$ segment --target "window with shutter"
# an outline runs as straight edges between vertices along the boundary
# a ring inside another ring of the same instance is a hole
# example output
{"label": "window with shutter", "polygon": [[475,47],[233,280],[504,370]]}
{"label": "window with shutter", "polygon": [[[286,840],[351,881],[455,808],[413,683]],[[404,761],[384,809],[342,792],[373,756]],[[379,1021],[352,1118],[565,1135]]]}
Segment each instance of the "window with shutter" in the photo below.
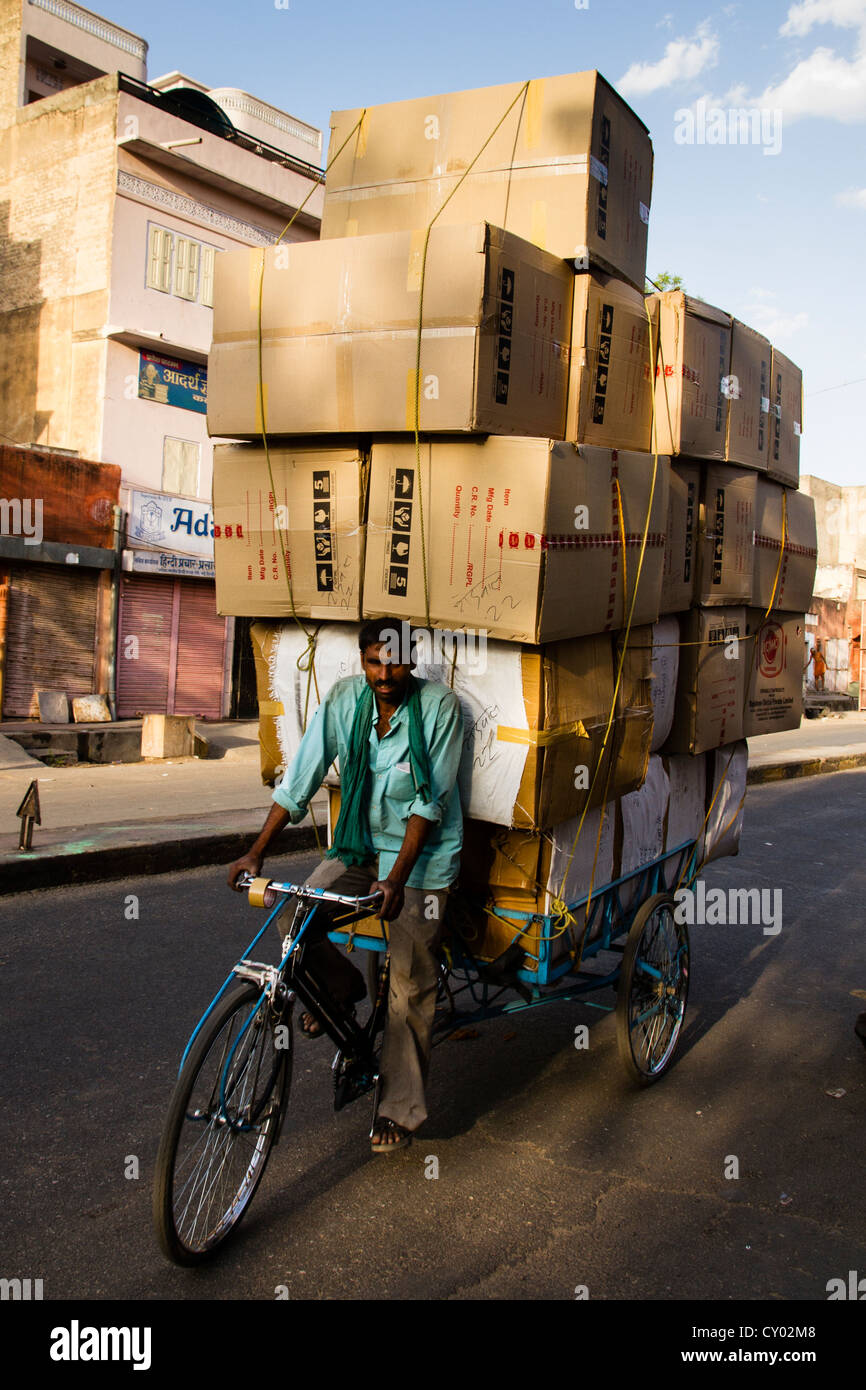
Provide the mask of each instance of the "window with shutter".
{"label": "window with shutter", "polygon": [[162,289],[163,240],[166,235],[160,227],[149,227],[146,281],[147,288]]}
{"label": "window with shutter", "polygon": [[196,442],[166,436],[164,440],[162,482],[162,490],[170,494],[191,497],[196,497],[198,493],[200,455],[200,445]]}
{"label": "window with shutter", "polygon": [[198,242],[188,241],[188,260],[186,276],[184,297],[190,300],[196,300],[198,292],[198,280],[201,246]]}
{"label": "window with shutter", "polygon": [[158,288],[168,294],[171,290],[171,271],[173,244],[175,239],[171,233],[163,230],[162,235],[162,252],[160,281]]}
{"label": "window with shutter", "polygon": [[203,305],[213,308],[213,284],[215,248],[208,246],[202,246],[201,273],[201,287],[200,300]]}
{"label": "window with shutter", "polygon": [[187,298],[186,289],[187,270],[189,258],[190,244],[187,238],[176,237],[174,284],[174,294],[181,297]]}

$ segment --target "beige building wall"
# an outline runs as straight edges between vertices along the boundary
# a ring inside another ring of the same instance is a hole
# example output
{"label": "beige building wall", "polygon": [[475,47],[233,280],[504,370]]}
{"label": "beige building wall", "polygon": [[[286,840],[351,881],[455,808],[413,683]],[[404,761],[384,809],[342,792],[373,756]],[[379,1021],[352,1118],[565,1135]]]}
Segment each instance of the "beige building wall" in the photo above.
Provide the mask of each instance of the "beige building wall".
{"label": "beige building wall", "polygon": [[823,566],[854,566],[860,569],[866,568],[866,486],[845,486],[834,484],[813,475],[805,475],[800,482],[801,490],[812,496],[815,502],[819,564]]}
{"label": "beige building wall", "polygon": [[105,343],[102,334],[109,294],[116,157],[116,77],[108,77],[19,109],[0,131],[0,185],[4,190],[0,219],[0,430],[16,442],[74,449],[85,457],[99,458]]}

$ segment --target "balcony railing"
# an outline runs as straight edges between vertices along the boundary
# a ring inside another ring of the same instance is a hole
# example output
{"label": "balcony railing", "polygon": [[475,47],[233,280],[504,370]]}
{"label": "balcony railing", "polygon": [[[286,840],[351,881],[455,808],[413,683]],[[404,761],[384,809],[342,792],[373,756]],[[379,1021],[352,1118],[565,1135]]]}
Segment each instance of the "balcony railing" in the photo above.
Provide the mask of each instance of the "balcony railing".
{"label": "balcony railing", "polygon": [[[237,129],[228,116],[216,103],[208,99],[213,110],[209,112],[207,103],[201,102],[201,110],[196,110],[186,104],[187,98],[178,99],[177,93],[195,91],[195,89],[177,88],[163,92],[118,72],[119,89],[137,98],[212,134],[228,140],[237,146],[316,182],[324,182],[324,171],[319,167]],[[204,97],[203,93],[196,93],[197,98]]]}

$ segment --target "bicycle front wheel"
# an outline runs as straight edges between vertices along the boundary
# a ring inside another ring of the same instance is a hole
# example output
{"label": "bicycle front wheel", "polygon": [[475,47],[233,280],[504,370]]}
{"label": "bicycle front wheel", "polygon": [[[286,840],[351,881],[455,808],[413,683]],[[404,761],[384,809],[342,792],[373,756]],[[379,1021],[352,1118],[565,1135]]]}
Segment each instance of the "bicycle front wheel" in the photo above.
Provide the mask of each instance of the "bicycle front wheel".
{"label": "bicycle front wheel", "polygon": [[173,1093],[157,1159],[154,1192],[154,1220],[160,1245],[167,1258],[180,1265],[193,1265],[210,1256],[238,1225],[261,1181],[288,1097],[292,1062],[292,1037],[290,1008],[279,1018],[267,998],[259,1004],[261,992],[252,982],[244,981],[229,989],[212,1013],[194,1042]]}

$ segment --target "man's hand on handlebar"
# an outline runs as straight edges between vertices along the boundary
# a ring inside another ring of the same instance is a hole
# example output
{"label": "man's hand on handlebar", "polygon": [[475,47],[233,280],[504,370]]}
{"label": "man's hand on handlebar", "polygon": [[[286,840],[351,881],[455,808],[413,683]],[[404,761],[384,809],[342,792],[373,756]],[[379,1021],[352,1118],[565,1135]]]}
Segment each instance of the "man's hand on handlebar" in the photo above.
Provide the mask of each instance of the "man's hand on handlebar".
{"label": "man's hand on handlebar", "polygon": [[374,915],[379,919],[394,921],[400,914],[404,905],[404,886],[389,879],[372,883],[369,891],[371,895],[380,892],[383,896],[381,904]]}
{"label": "man's hand on handlebar", "polygon": [[230,865],[227,878],[228,886],[238,891],[244,891],[243,887],[237,883],[237,879],[243,874],[248,873],[254,878],[260,875],[263,856],[254,852],[250,852]]}

